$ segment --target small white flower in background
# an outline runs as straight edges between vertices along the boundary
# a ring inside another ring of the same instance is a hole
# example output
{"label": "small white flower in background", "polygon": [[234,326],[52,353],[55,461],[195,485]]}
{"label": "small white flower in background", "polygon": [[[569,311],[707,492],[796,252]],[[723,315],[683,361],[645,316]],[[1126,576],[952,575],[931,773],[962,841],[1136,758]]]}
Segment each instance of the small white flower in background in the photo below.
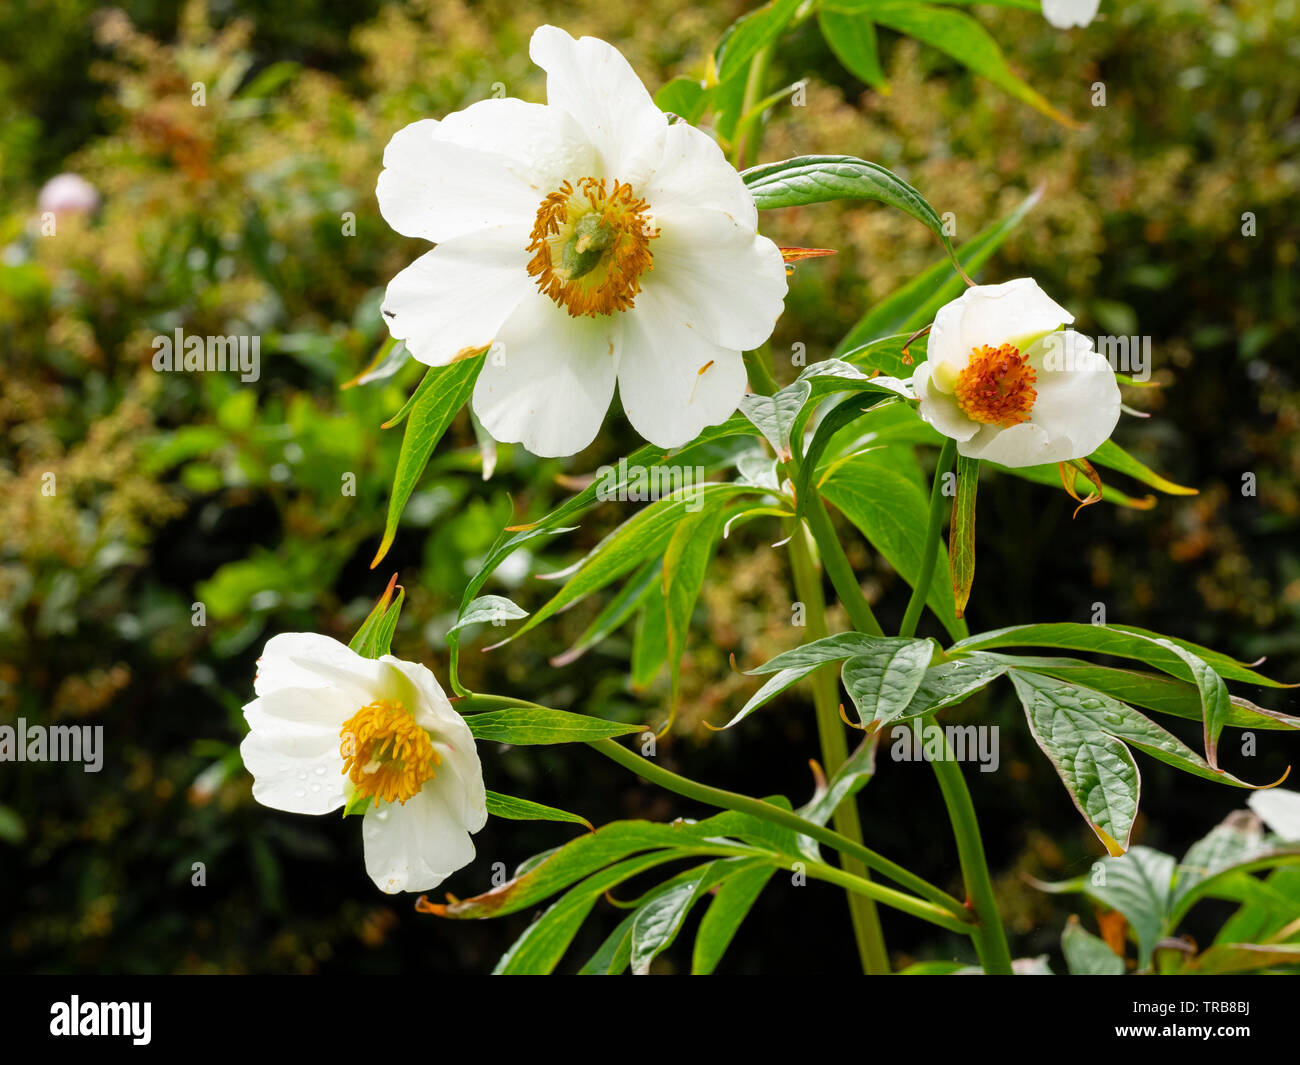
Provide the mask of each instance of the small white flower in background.
{"label": "small white flower in background", "polygon": [[1023,278],[997,285],[975,286],[939,310],[929,334],[926,361],[917,366],[912,381],[918,395],[920,416],[945,436],[955,439],[959,453],[1012,468],[1085,458],[1111,436],[1120,415],[1120,393],[1112,366],[1093,349],[1091,338],[1060,327],[1073,322],[1073,316],[1045,294],[1033,279]]}
{"label": "small white flower in background", "polygon": [[1065,29],[1088,26],[1096,16],[1100,5],[1100,0],[1042,0],[1042,11],[1045,18],[1054,28]]}
{"label": "small white flower in background", "polygon": [[739,176],[710,136],[682,121],[669,123],[622,54],[603,41],[543,25],[532,36],[529,56],[547,72],[547,105],[506,98],[481,101],[442,120],[420,120],[399,131],[388,144],[376,191],[382,215],[396,231],[438,243],[390,282],[382,310],[390,331],[421,362],[439,366],[492,345],[474,390],[473,409],[491,436],[544,456],[572,455],[594,440],[617,385],[623,407],[636,431],[662,448],[678,446],[734,413],[746,389],[742,352],[766,342],[783,307],[787,284],[781,251],[757,231],[757,208]]}
{"label": "small white flower in background", "polygon": [[59,214],[93,213],[100,204],[100,195],[94,186],[78,174],[66,172],[56,176],[45,183],[38,194],[37,205],[40,212],[53,212]]}
{"label": "small white flower in background", "polygon": [[253,797],[268,807],[295,813],[325,814],[356,800],[371,800],[361,823],[367,872],[383,892],[427,891],[475,857],[470,835],[483,827],[487,817],[484,782],[473,736],[427,667],[386,655],[374,660],[362,657],[340,642],[318,634],[294,633],[273,636],[259,658],[254,700],[243,708],[251,730],[241,745],[241,756],[254,778]]}
{"label": "small white flower in background", "polygon": [[1300,842],[1300,793],[1277,788],[1254,791],[1248,800],[1248,806],[1271,830],[1284,840],[1290,842]]}

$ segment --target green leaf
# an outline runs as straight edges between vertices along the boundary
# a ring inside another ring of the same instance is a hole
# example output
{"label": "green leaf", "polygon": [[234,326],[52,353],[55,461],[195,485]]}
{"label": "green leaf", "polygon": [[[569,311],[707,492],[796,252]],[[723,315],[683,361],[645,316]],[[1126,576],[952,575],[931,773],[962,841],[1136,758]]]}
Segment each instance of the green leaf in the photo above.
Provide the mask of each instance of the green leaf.
{"label": "green leaf", "polygon": [[648,974],[652,960],[670,946],[678,934],[691,907],[721,878],[719,866],[725,868],[722,862],[711,862],[692,871],[687,879],[665,890],[653,893],[638,909],[632,926],[631,969],[636,976]]}
{"label": "green leaf", "polygon": [[851,396],[829,411],[818,425],[808,446],[803,463],[799,466],[795,486],[797,516],[802,516],[804,504],[811,489],[812,478],[832,438],[842,429],[862,418],[868,412],[863,410],[861,398]]}
{"label": "green leaf", "polygon": [[1124,975],[1124,962],[1104,940],[1084,929],[1076,916],[1072,914],[1062,934],[1061,947],[1071,975]]}
{"label": "green leaf", "polygon": [[1131,626],[1070,623],[1044,623],[1014,626],[973,635],[958,641],[949,649],[949,653],[996,647],[1055,647],[1137,659],[1189,682],[1194,682],[1192,671],[1181,657],[1158,642],[1166,639],[1198,657],[1224,679],[1277,688],[1294,687],[1270,679],[1254,671],[1246,664],[1214,651],[1187,641],[1164,637],[1157,633]]}
{"label": "green leaf", "polygon": [[638,616],[634,634],[632,660],[630,666],[630,680],[634,690],[642,691],[650,685],[667,659],[668,649],[666,602],[660,593],[648,596]]}
{"label": "green leaf", "polygon": [[1093,464],[1116,470],[1166,494],[1175,495],[1196,495],[1198,490],[1177,484],[1161,476],[1131,456],[1112,440],[1108,440],[1088,457]]}
{"label": "green leaf", "polygon": [[[390,652],[392,638],[399,619],[404,598],[404,588],[396,584],[397,576],[395,573],[385,591],[350,642],[349,648],[365,658],[376,659]],[[396,587],[397,597],[393,599],[393,592]]]}
{"label": "green leaf", "polygon": [[1125,855],[1103,860],[1101,883],[1091,883],[1085,890],[1089,896],[1124,915],[1138,938],[1138,968],[1146,968],[1150,963],[1155,944],[1171,931],[1168,920],[1176,864],[1172,856],[1144,846],[1135,846]]}
{"label": "green leaf", "polygon": [[825,637],[781,653],[759,666],[747,671],[747,675],[758,675],[796,669],[810,671],[827,662],[839,661],[858,655],[868,653],[878,648],[896,646],[900,642],[898,638],[880,637],[851,631]]}
{"label": "green leaf", "polygon": [[[725,834],[727,824],[720,824],[716,817],[702,822],[677,822],[662,824],[645,821],[618,821],[601,826],[595,833],[585,834],[556,849],[509,881],[475,897],[442,904],[422,903],[421,911],[452,919],[473,919],[502,916],[530,907],[598,870],[642,851],[667,851],[665,860],[702,853],[700,847],[710,852],[725,844],[717,838]],[[734,829],[736,822],[734,816],[728,822]]]}
{"label": "green leaf", "polygon": [[839,61],[847,70],[864,83],[887,92],[888,88],[880,62],[875,26],[868,17],[851,15],[824,7],[818,13],[819,26],[823,37]]}
{"label": "green leaf", "polygon": [[550,660],[551,665],[558,668],[570,664],[619,629],[636,611],[646,597],[662,587],[661,574],[662,560],[651,560],[642,566],[607,603],[570,648]]}
{"label": "green leaf", "polygon": [[956,254],[939,215],[918,191],[884,167],[855,157],[809,155],[751,167],[741,175],[760,210],[809,205],[843,199],[865,199],[883,203],[903,211],[932,230],[955,262]]}
{"label": "green leaf", "polygon": [[717,52],[718,79],[723,82],[737,76],[743,80],[749,63],[760,50],[772,44],[791,21],[803,0],[771,0],[766,5],[741,17],[726,32],[719,44]]}
{"label": "green leaf", "polygon": [[689,123],[696,124],[702,116],[708,104],[711,93],[702,83],[695,79],[687,77],[676,77],[661,87],[654,97],[656,105],[661,110],[678,116]]}
{"label": "green leaf", "polygon": [[587,962],[579,970],[578,975],[619,975],[628,968],[631,958],[631,930],[636,917],[636,912],[631,912],[616,927]]}
{"label": "green leaf", "polygon": [[764,436],[772,446],[781,462],[788,461],[791,457],[790,438],[795,419],[811,395],[811,385],[800,379],[770,396],[755,393],[744,396],[740,404],[740,410]]}
{"label": "green leaf", "polygon": [[[463,594],[460,608],[462,613],[467,609],[496,568],[519,547],[533,539],[573,531],[575,527],[557,527],[541,523],[510,535],[508,530],[503,531],[498,537],[477,571],[468,583]],[[449,680],[454,693],[464,696],[470,693],[459,682],[458,669],[460,632],[452,629],[447,635],[449,655]]]}
{"label": "green leaf", "polygon": [[[928,520],[928,499],[924,487],[901,470],[887,448],[863,453],[833,465],[823,478],[821,489],[824,498],[838,508],[909,583],[918,580],[922,564],[920,530],[924,530]],[[949,633],[957,640],[965,630],[965,623],[956,617],[951,583],[947,576],[947,550],[941,545],[934,578],[927,593],[927,603]]]}
{"label": "green leaf", "polygon": [[901,638],[881,642],[869,652],[856,655],[843,663],[841,679],[858,713],[860,722],[868,728],[894,720],[907,711],[927,671],[933,654],[933,645],[927,640]]}
{"label": "green leaf", "polygon": [[693,950],[691,973],[704,976],[713,973],[740,926],[776,870],[769,864],[755,862],[733,872],[723,881],[700,922]]}
{"label": "green leaf", "polygon": [[[1191,720],[1203,721],[1203,709],[1200,694],[1195,686],[1172,677],[1100,665],[1079,659],[1008,655],[980,652],[985,657],[1003,661],[1009,666],[1050,676],[1097,690],[1126,703]],[[1300,719],[1260,707],[1242,697],[1230,696],[1230,709],[1226,724],[1241,728],[1280,729],[1300,729]]]}
{"label": "green leaf", "polygon": [[644,731],[644,725],[622,723],[550,708],[521,706],[469,715],[465,719],[476,739],[516,745],[540,745],[573,742],[583,742]]}
{"label": "green leaf", "polygon": [[685,489],[663,498],[638,511],[593,549],[561,589],[512,635],[511,639],[521,636],[569,605],[618,578],[664,550],[677,524],[688,514],[705,511],[737,495],[754,492],[751,486],[731,484],[704,484]]}
{"label": "green leaf", "polygon": [[1202,702],[1204,743],[1207,760],[1211,767],[1217,768],[1217,743],[1231,710],[1229,694],[1224,679],[1196,654],[1163,637],[1154,642],[1176,654],[1191,672]]}
{"label": "green leaf", "polygon": [[589,831],[594,831],[592,824],[586,819],[579,815],[533,802],[529,800],[500,794],[489,790],[486,794],[486,807],[490,815],[512,820],[539,820],[574,823],[584,825]]}
{"label": "green leaf", "polygon": [[831,0],[823,6],[828,9],[864,15],[879,24],[908,35],[945,53],[1016,98],[1065,126],[1077,129],[1079,124],[1053,107],[1045,98],[1011,70],[996,41],[979,23],[966,14],[908,0]]}
{"label": "green leaf", "polygon": [[527,928],[497,963],[493,974],[550,974],[560,961],[579,928],[595,904],[608,890],[644,871],[672,860],[677,856],[670,852],[656,852],[622,861],[589,877],[558,900]]}
{"label": "green leaf", "polygon": [[958,455],[956,462],[956,493],[954,497],[949,533],[950,574],[953,588],[956,615],[962,618],[969,598],[975,571],[975,536],[976,500],[978,485],[979,460]]}
{"label": "green leaf", "polygon": [[432,367],[414,394],[399,455],[383,538],[371,566],[375,567],[388,551],[395,537],[401,514],[435,447],[455,416],[469,398],[483,363],[480,356],[458,361],[444,367]]}
{"label": "green leaf", "polygon": [[674,530],[665,550],[662,573],[662,584],[665,612],[668,658],[671,680],[669,724],[675,719],[678,703],[681,660],[684,653],[692,614],[706,575],[709,562],[714,552],[725,514],[720,508],[685,515]]}
{"label": "green leaf", "polygon": [[1007,672],[1009,666],[995,660],[995,656],[975,655],[961,660],[947,661],[933,665],[927,670],[906,710],[897,716],[897,720],[910,720],[960,702]]}
{"label": "green leaf", "polygon": [[[867,736],[823,787],[818,789],[810,801],[798,810],[799,815],[819,825],[825,825],[842,802],[859,792],[874,776],[876,751],[879,735]],[[808,837],[800,837],[801,846],[806,842],[815,848],[817,844]],[[814,849],[810,856],[816,858],[819,853]]]}
{"label": "green leaf", "polygon": [[1127,849],[1138,807],[1140,784],[1138,770],[1127,747],[1108,732],[1098,728],[1093,717],[1079,712],[1081,699],[1077,690],[1066,686],[1054,688],[1029,680],[1036,675],[1011,673],[1012,679],[1023,705],[1032,735],[1054,766],[1077,808],[1112,856],[1123,854]]}
{"label": "green leaf", "polygon": [[447,632],[457,632],[471,625],[488,623],[494,625],[503,624],[507,621],[526,617],[528,613],[508,598],[495,595],[489,595],[474,599],[462,611],[456,622]]}

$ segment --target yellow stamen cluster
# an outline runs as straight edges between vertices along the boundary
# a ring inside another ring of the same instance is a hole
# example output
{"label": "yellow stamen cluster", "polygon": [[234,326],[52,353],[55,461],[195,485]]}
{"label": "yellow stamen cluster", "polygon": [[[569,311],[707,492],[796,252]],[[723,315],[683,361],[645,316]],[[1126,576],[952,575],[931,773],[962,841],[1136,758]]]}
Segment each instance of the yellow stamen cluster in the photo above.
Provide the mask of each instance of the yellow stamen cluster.
{"label": "yellow stamen cluster", "polygon": [[631,308],[640,289],[640,276],[653,267],[650,241],[659,235],[650,218],[648,202],[637,197],[630,185],[614,181],[610,188],[605,180],[585,176],[574,185],[567,181],[545,197],[539,206],[527,251],[533,253],[527,268],[541,292],[566,309],[571,316],[602,316]]}
{"label": "yellow stamen cluster", "polygon": [[403,804],[419,792],[424,783],[435,776],[435,767],[441,763],[441,757],[434,746],[430,735],[398,701],[379,700],[361,708],[342,726],[340,752],[344,759],[343,773],[349,776],[357,795],[385,802]]}
{"label": "yellow stamen cluster", "polygon": [[1009,428],[1028,420],[1037,395],[1035,388],[1036,372],[1014,345],[1004,344],[996,348],[987,345],[973,350],[969,363],[958,376],[955,386],[955,394],[960,407],[967,416],[978,422]]}

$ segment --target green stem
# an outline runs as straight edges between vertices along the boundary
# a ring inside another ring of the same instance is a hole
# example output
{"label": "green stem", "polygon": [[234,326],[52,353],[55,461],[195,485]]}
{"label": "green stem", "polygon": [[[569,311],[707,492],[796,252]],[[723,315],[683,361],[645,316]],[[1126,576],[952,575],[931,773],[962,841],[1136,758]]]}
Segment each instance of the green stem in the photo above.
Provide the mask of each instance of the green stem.
{"label": "green stem", "polygon": [[745,170],[747,157],[752,153],[756,155],[761,137],[757,132],[761,118],[761,111],[755,113],[755,106],[761,95],[771,51],[771,45],[760,48],[751,59],[738,121],[734,136],[733,166],[738,170]]}
{"label": "green stem", "polygon": [[[978,921],[978,929],[971,934],[983,968],[989,973],[1006,974],[1012,972],[1010,953],[993,890],[977,819],[968,788],[944,733],[940,729],[943,745],[942,758],[930,762],[943,796],[956,841],[968,901]],[[945,510],[944,477],[955,461],[956,448],[954,440],[946,439],[940,455],[933,480],[927,528],[923,547],[922,566],[900,629],[900,636],[913,636],[934,575]],[[916,720],[913,724],[916,735],[921,738],[922,723]]]}
{"label": "green stem", "polygon": [[955,460],[956,448],[955,441],[946,437],[935,471],[930,502],[927,528],[922,551],[922,565],[904,616],[899,635],[909,637],[914,635],[932,583],[945,511],[945,497],[942,490],[945,475],[952,467]]}
{"label": "green stem", "polygon": [[854,573],[832,524],[824,503],[814,486],[810,486],[808,497],[803,503],[804,514],[811,532],[817,544],[823,566],[830,579],[838,597],[856,630],[870,635],[883,636],[883,631]]}
{"label": "green stem", "polygon": [[765,347],[746,352],[743,357],[747,369],[750,385],[755,393],[768,396],[772,395],[778,390],[779,386],[769,365],[766,356]]}
{"label": "green stem", "polygon": [[[848,749],[839,713],[836,683],[833,674],[822,669],[811,674],[816,721],[825,772],[830,778],[847,759]],[[796,594],[804,605],[808,639],[815,641],[828,635],[820,576],[812,560],[802,525],[794,524],[791,529],[790,552]],[[889,973],[888,956],[876,908],[871,899],[852,894],[849,898],[850,913],[864,971],[870,974]],[[850,796],[835,809],[832,818],[836,831],[860,844],[863,838],[856,800]],[[852,875],[866,877],[866,870],[862,864],[846,855],[843,860],[844,869]]]}
{"label": "green stem", "polygon": [[[978,920],[977,928],[970,933],[982,966],[987,974],[1007,975],[1012,973],[1011,956],[992,885],[979,827],[968,788],[945,733],[937,723],[943,743],[942,758],[930,761],[942,793],[956,840],[968,901]],[[913,724],[919,737],[921,726],[918,722]]]}
{"label": "green stem", "polygon": [[823,871],[834,868],[817,862],[805,862],[808,874],[817,878],[840,883],[869,901],[875,900],[946,928],[969,935],[973,926],[969,911],[958,901],[927,882],[860,845],[781,807],[747,796],[704,785],[674,773],[628,750],[611,739],[589,741],[589,746],[650,782],[681,795],[710,805],[750,815],[810,837],[846,853],[852,853],[881,873],[923,895],[930,901],[887,887],[845,870],[833,870],[836,877]]}

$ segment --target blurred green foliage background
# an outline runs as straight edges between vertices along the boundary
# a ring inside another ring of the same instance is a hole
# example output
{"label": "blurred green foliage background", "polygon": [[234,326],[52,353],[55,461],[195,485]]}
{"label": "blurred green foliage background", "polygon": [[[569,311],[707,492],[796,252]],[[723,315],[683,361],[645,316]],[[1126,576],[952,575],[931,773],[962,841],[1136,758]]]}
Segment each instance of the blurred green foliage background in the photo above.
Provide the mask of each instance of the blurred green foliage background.
{"label": "blurred green foliage background", "polygon": [[[419,379],[414,365],[387,381],[344,390],[386,335],[377,310],[386,281],[424,248],[384,225],[372,193],[387,139],[404,124],[504,91],[542,100],[543,80],[527,60],[527,36],[542,21],[605,37],[625,52],[652,89],[677,74],[702,75],[709,50],[745,3],[412,0],[408,3],[242,0],[186,5],[130,0],[113,10],[86,0],[16,0],[0,11],[0,719],[103,725],[108,758],[98,775],[64,765],[0,765],[0,969],[43,972],[487,971],[527,917],[463,926],[414,914],[409,896],[383,897],[364,875],[358,822],[281,815],[256,805],[236,750],[259,647],[274,632],[313,629],[347,640],[395,570],[408,594],[393,652],[445,672],[444,636],[467,578],[504,524],[540,515],[568,494],[562,479],[627,454],[635,439],[617,414],[590,451],[565,464],[504,447],[490,482],[464,415],[438,451],[381,569],[371,572],[400,438],[379,428]],[[1094,506],[1074,520],[1065,494],[1006,477],[980,490],[979,565],[969,618],[974,630],[1033,620],[1090,620],[1101,602],[1109,619],[1170,632],[1251,659],[1267,653],[1273,676],[1300,682],[1300,394],[1296,358],[1300,167],[1300,5],[1292,0],[1137,0],[1110,4],[1090,30],[1058,33],[1030,11],[975,8],[1029,82],[1086,125],[1072,132],[1008,98],[936,53],[885,35],[889,95],[867,91],[834,61],[812,25],[783,41],[772,83],[808,78],[806,107],[778,106],[765,134],[764,159],[820,151],[872,158],[907,178],[968,237],[1044,185],[1044,197],[980,279],[1033,275],[1094,333],[1151,335],[1159,388],[1126,395],[1148,418],[1125,417],[1117,440],[1152,466],[1200,492],[1141,512]],[[733,732],[711,733],[757,685],[736,673],[798,642],[778,528],[754,522],[724,543],[699,608],[684,672],[684,719],[659,756],[688,775],[741,790],[806,798],[816,743],[810,704],[798,688]],[[1010,689],[996,686],[949,717],[1001,726],[1001,771],[969,776],[1018,955],[1053,951],[1072,902],[1036,893],[1020,873],[1054,879],[1086,870],[1100,850],[1028,734]],[[840,204],[770,214],[763,226],[778,242],[840,251],[799,269],[773,347],[784,380],[794,344],[821,359],[865,310],[939,257],[934,239],[912,220],[879,206]],[[507,649],[480,655],[492,632],[474,638],[462,669],[469,686],[632,721],[661,719],[666,676],[632,687],[626,633],[564,669],[550,666],[600,607],[591,601]],[[583,749],[483,750],[489,787],[606,820],[700,813],[631,780]],[[772,884],[734,945],[723,971],[848,971],[856,965],[843,904],[828,886]],[[929,771],[886,760],[862,798],[868,844],[955,890],[956,857]],[[1179,853],[1242,802],[1242,794],[1143,761],[1144,813],[1134,840]],[[153,372],[152,337],[180,327],[190,334],[260,334],[262,379]],[[574,532],[517,555],[487,588],[533,608],[550,590],[536,575],[562,568],[627,514],[610,503]],[[488,888],[492,871],[571,837],[571,827],[493,821],[478,838],[479,859],[444,885],[461,897]],[[41,236],[36,191],[58,171],[77,171],[100,191],[98,212],[57,217],[57,235]],[[902,613],[907,588],[844,527],[850,554],[888,628]],[[1261,733],[1255,757],[1243,757],[1227,736],[1225,766],[1252,780],[1273,780],[1300,755],[1296,737]],[[958,945],[907,918],[884,914],[895,961],[951,956]],[[574,948],[592,947],[621,914],[605,906]],[[1296,698],[1245,692],[1265,705],[1295,710]],[[1223,915],[1205,906],[1188,927],[1212,929]],[[191,885],[193,862],[206,863],[206,886]]]}

